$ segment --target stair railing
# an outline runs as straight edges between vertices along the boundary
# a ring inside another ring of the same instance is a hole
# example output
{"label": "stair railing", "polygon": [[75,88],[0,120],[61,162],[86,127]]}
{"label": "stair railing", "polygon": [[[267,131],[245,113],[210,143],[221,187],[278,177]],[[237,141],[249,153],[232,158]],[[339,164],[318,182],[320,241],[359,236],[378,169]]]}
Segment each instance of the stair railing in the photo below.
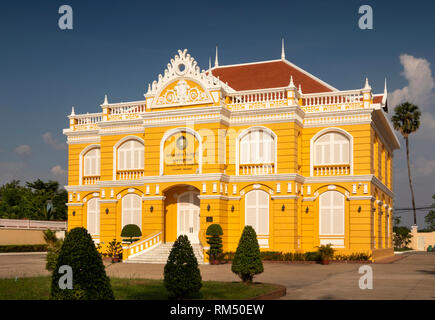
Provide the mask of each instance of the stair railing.
{"label": "stair railing", "polygon": [[137,255],[143,253],[143,252],[155,247],[161,243],[162,241],[162,231],[157,231],[147,236],[132,244],[127,246],[123,246],[123,261],[127,260],[130,257],[136,256]]}

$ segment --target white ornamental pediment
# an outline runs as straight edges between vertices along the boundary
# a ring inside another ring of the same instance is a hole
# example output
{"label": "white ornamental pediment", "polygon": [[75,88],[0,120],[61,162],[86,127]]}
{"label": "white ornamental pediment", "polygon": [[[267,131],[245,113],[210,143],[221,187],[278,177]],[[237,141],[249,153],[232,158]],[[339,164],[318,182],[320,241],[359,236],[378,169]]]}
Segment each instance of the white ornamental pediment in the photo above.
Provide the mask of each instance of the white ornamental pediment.
{"label": "white ornamental pediment", "polygon": [[199,83],[196,79],[188,78],[180,77],[182,78],[176,78],[158,91],[154,99],[153,103],[153,107],[165,107],[185,105],[203,104],[212,103],[214,102],[212,97],[209,91]]}
{"label": "white ornamental pediment", "polygon": [[[159,74],[158,79],[149,84],[147,93],[145,95],[146,98],[153,97],[153,106],[156,106],[163,93],[168,94],[167,99],[175,102],[169,103],[174,105],[184,104],[188,104],[187,100],[192,99],[197,100],[206,96],[212,102],[213,100],[208,90],[222,88],[228,92],[233,92],[234,90],[207,71],[203,70],[201,71],[195,59],[185,50],[178,50],[178,54],[171,59],[166,68],[163,74]],[[168,86],[177,82],[173,92],[165,92]],[[200,91],[206,92],[202,97]],[[192,82],[198,84],[192,86]],[[197,89],[202,87],[202,90]],[[164,100],[163,97],[160,101]]]}

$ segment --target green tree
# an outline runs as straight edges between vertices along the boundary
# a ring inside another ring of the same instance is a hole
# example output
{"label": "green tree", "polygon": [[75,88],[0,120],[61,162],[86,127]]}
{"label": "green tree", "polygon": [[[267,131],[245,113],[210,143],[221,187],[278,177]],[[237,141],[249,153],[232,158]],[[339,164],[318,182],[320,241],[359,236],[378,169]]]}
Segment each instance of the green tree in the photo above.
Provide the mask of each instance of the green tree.
{"label": "green tree", "polygon": [[[42,181],[41,179],[38,179],[33,182],[27,182],[26,186],[31,189],[32,193],[32,206],[34,219],[47,220],[51,220],[55,219],[62,220],[66,220],[67,216],[67,212],[65,203],[67,202],[67,192],[64,190],[59,190],[59,182],[51,180],[47,182]],[[52,205],[51,208],[47,206],[50,201]]]}
{"label": "green tree", "polygon": [[421,113],[418,106],[408,102],[405,102],[395,107],[395,113],[391,119],[393,123],[394,129],[398,130],[402,135],[405,140],[406,146],[406,153],[408,172],[408,177],[411,194],[414,217],[414,225],[417,225],[417,219],[414,192],[412,184],[411,171],[410,167],[409,152],[409,135],[415,132],[419,129],[420,123],[420,119]]}
{"label": "green tree", "polygon": [[222,239],[221,236],[223,235],[223,231],[220,225],[218,224],[212,224],[206,229],[207,242],[210,246],[210,248],[207,253],[209,255],[210,261],[219,260],[222,258],[222,254],[223,252],[222,247],[223,247],[222,243]]}
{"label": "green tree", "polygon": [[193,251],[193,249],[186,235],[180,235],[174,243],[164,269],[164,287],[168,290],[170,298],[174,299],[195,298],[199,297],[199,292],[202,286],[202,278],[198,267],[198,263]]}
{"label": "green tree", "polygon": [[[427,229],[432,230],[430,231],[435,231],[435,212],[434,210],[430,210],[428,214],[425,217],[425,221],[427,225]],[[431,197],[434,199],[435,199],[435,194]],[[435,203],[431,205],[433,206],[431,207],[435,207]]]}
{"label": "green tree", "polygon": [[233,260],[231,269],[233,273],[237,274],[241,279],[244,283],[252,283],[253,277],[258,274],[262,273],[264,270],[263,265],[261,259],[260,251],[256,233],[252,226],[245,226],[241,237]]}
{"label": "green tree", "polygon": [[395,249],[396,248],[407,248],[408,245],[411,241],[412,235],[409,228],[403,226],[393,227],[394,236],[393,240]]}
{"label": "green tree", "polygon": [[11,182],[7,183],[0,187],[0,218],[13,219],[31,218],[32,214],[32,205],[31,201],[32,195],[30,189],[20,186],[20,180],[12,180]]}
{"label": "green tree", "polygon": [[[113,300],[114,297],[110,282],[104,267],[101,256],[98,252],[90,235],[85,228],[77,227],[68,232],[66,236],[58,257],[55,269],[52,274],[52,278],[50,298],[56,300],[73,300],[77,299],[84,300]],[[61,289],[59,286],[59,280],[62,274],[59,274],[59,268],[64,265],[68,265],[72,268],[73,276],[73,289]]]}

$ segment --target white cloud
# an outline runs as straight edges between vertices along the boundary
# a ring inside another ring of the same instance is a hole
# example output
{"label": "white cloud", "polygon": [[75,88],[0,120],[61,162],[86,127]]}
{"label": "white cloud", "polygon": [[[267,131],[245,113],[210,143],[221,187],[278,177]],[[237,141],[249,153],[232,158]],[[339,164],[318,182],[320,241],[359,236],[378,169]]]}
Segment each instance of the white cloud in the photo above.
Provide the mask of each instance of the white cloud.
{"label": "white cloud", "polygon": [[408,85],[400,89],[393,91],[389,96],[389,104],[394,107],[398,104],[407,101],[418,105],[423,110],[428,110],[435,97],[433,90],[435,87],[435,81],[433,79],[429,61],[423,58],[417,58],[413,56],[405,54],[401,54],[400,57],[400,61],[404,69],[402,74],[408,81]]}
{"label": "white cloud", "polygon": [[[434,186],[435,172],[435,159],[433,145],[435,138],[435,115],[433,107],[435,99],[435,82],[432,74],[430,62],[423,58],[418,58],[405,54],[401,54],[400,59],[403,70],[402,74],[408,83],[402,88],[389,93],[388,100],[392,110],[397,104],[407,101],[416,104],[420,107],[422,114],[420,119],[421,123],[418,131],[410,136],[410,156],[412,181],[415,192],[416,206],[422,206],[427,205],[433,202],[432,196],[435,192]],[[408,179],[405,146],[403,142],[401,149],[395,152],[395,175],[394,179],[395,183],[395,206],[400,207],[412,207]],[[404,224],[411,225],[413,221],[411,214],[402,214]],[[417,224],[424,228],[424,217],[423,213],[417,216]],[[396,130],[396,134],[400,137],[401,143],[403,140],[400,135]]]}
{"label": "white cloud", "polygon": [[54,149],[59,150],[65,150],[67,147],[65,143],[59,143],[53,136],[51,132],[47,132],[43,134],[42,137],[45,143],[53,147]]}
{"label": "white cloud", "polygon": [[14,149],[14,152],[19,155],[29,155],[31,152],[31,147],[28,145],[24,144],[19,146]]}
{"label": "white cloud", "polygon": [[67,173],[66,172],[60,165],[57,165],[53,167],[50,171],[53,175],[58,176],[63,176]]}

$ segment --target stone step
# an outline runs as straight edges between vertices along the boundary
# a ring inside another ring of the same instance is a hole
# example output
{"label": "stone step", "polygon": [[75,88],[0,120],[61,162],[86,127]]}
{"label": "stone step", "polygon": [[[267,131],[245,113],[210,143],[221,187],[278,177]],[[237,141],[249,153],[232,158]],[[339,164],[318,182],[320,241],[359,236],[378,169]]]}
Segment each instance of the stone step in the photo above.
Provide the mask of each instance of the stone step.
{"label": "stone step", "polygon": [[[134,257],[129,258],[124,262],[129,263],[149,263],[162,264],[166,264],[168,258],[173,245],[173,243],[165,243],[159,245],[153,249],[149,251],[145,252]],[[203,259],[202,250],[199,245],[192,245],[193,250],[196,258],[199,264],[204,264]]]}

